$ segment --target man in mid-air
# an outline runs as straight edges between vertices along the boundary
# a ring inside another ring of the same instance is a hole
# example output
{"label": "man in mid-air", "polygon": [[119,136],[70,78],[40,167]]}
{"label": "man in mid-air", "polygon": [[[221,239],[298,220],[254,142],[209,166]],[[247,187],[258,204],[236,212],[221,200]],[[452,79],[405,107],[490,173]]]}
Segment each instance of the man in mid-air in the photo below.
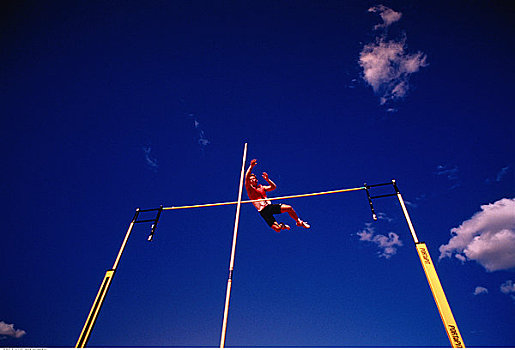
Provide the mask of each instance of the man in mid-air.
{"label": "man in mid-air", "polygon": [[248,196],[251,200],[257,200],[259,201],[252,202],[260,214],[267,223],[274,231],[279,232],[282,230],[290,230],[290,226],[283,223],[278,223],[273,215],[275,214],[288,213],[292,219],[296,221],[297,226],[309,229],[310,225],[299,218],[294,210],[290,205],[280,204],[272,204],[270,200],[268,200],[266,192],[274,190],[277,188],[276,184],[271,180],[269,178],[266,172],[262,172],[262,178],[269,184],[266,186],[259,184],[256,175],[252,173],[252,169],[257,165],[257,160],[253,159],[250,163],[250,165],[246,172],[245,181],[245,185]]}

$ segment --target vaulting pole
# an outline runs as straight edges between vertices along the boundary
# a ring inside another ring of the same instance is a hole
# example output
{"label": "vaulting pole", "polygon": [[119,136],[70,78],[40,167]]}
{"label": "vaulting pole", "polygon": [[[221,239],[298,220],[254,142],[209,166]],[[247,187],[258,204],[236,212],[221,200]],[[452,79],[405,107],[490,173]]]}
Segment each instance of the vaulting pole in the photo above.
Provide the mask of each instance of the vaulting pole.
{"label": "vaulting pole", "polygon": [[247,150],[247,143],[245,143],[243,155],[242,167],[241,169],[240,182],[238,198],[233,237],[231,256],[229,271],[229,274],[226,291],[226,296],[224,313],[220,346],[220,348],[224,348],[226,335],[229,306],[230,297],[232,284],[232,279],[234,267],[236,245],[238,230],[239,219],[242,193],[244,178],[245,167]]}

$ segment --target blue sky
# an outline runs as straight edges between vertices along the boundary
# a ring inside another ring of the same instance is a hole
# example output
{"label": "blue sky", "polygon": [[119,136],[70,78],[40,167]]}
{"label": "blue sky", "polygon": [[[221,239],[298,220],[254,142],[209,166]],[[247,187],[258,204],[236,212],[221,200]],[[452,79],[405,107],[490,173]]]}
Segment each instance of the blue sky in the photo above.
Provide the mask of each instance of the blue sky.
{"label": "blue sky", "polygon": [[[508,1],[416,1],[284,1],[236,2],[122,1],[64,2],[8,1],[2,3],[0,67],[2,118],[0,143],[4,150],[2,179],[2,286],[0,296],[0,345],[6,347],[74,347],[106,269],[111,268],[135,209],[236,200],[244,142],[248,143],[248,160],[258,158],[257,172],[266,171],[277,184],[276,196],[340,189],[397,180],[420,240],[427,244],[466,346],[515,346],[515,204],[513,89],[513,5]],[[312,227],[277,234],[268,228],[251,204],[242,206],[226,347],[262,346],[355,347],[448,346],[448,341],[399,204],[393,197],[374,201],[380,220],[373,222],[364,191],[287,200]],[[215,347],[219,344],[236,206],[163,212],[153,243],[147,242],[149,224],[136,224],[89,343],[93,347],[130,346]],[[293,224],[284,213],[280,220]]]}

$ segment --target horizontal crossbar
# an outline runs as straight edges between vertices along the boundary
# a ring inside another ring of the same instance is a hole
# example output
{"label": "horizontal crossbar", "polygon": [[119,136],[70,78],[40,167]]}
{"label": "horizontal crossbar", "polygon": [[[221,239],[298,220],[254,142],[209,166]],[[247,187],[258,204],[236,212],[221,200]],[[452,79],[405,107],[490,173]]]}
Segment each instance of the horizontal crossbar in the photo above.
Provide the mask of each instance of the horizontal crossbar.
{"label": "horizontal crossbar", "polygon": [[[365,190],[365,187],[356,187],[358,188],[353,188],[336,190],[320,192],[304,194],[268,198],[265,200],[271,200],[269,201],[284,199],[292,198],[296,198],[321,195],[338,193],[356,191],[361,190]],[[163,210],[168,210],[185,209],[207,207],[238,204],[238,201],[233,201],[231,202],[225,202],[204,204],[180,206],[164,207]],[[246,203],[250,203],[264,200],[262,199],[258,199],[256,200],[249,200],[241,201],[242,204]]]}
{"label": "horizontal crossbar", "polygon": [[392,185],[392,182],[388,182],[390,183],[385,183],[370,185],[366,185],[367,189],[368,188],[383,186]]}

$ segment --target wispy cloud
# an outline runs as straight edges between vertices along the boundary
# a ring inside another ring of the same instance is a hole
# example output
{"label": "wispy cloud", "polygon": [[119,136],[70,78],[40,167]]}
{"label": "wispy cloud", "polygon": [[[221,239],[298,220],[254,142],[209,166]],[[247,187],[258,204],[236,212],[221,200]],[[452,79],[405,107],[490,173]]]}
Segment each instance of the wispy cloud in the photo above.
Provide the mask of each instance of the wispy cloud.
{"label": "wispy cloud", "polygon": [[489,272],[501,270],[509,270],[515,268],[515,198],[512,199],[504,198],[494,203],[481,206],[481,210],[473,215],[471,219],[464,221],[459,227],[451,229],[452,237],[447,244],[440,246],[440,259],[453,256],[462,262],[471,261],[475,261],[485,268]]}
{"label": "wispy cloud", "polygon": [[403,13],[397,12],[383,5],[379,5],[369,8],[368,12],[375,12],[373,13],[379,12],[380,15],[383,21],[383,23],[375,26],[374,29],[378,30],[376,29],[386,28],[391,25],[391,24],[400,20],[402,16],[402,14]]}
{"label": "wispy cloud", "polygon": [[502,168],[499,170],[494,178],[488,178],[484,181],[488,184],[490,184],[496,182],[498,183],[502,181],[510,171],[511,169],[510,165]]}
{"label": "wispy cloud", "polygon": [[443,176],[442,175],[446,177],[450,180],[457,180],[458,178],[458,173],[459,171],[457,166],[455,166],[451,168],[446,165],[438,165],[435,174],[439,176]]}
{"label": "wispy cloud", "polygon": [[507,280],[507,281],[503,283],[500,287],[500,291],[504,294],[505,294],[511,297],[514,302],[515,300],[515,285],[512,280]]}
{"label": "wispy cloud", "polygon": [[357,79],[353,78],[355,79],[352,79],[350,83],[347,86],[347,87],[352,89],[356,88]]}
{"label": "wispy cloud", "polygon": [[443,177],[450,181],[451,185],[450,189],[453,189],[460,186],[459,175],[459,169],[457,166],[451,167],[447,165],[438,165],[433,173],[438,176]]}
{"label": "wispy cloud", "polygon": [[415,197],[414,201],[403,200],[407,203],[405,204],[414,208],[417,208],[419,205],[421,203],[428,199],[428,196],[424,193],[423,193],[420,195]]}
{"label": "wispy cloud", "polygon": [[417,202],[407,201],[409,200],[404,200],[405,204],[410,207],[415,208],[419,207],[418,206],[418,203]]}
{"label": "wispy cloud", "polygon": [[394,220],[386,215],[388,214],[382,213],[384,212],[380,212],[377,214],[377,218],[380,220],[385,220],[389,222],[391,222]]}
{"label": "wispy cloud", "polygon": [[144,146],[143,149],[145,156],[146,165],[152,170],[152,171],[157,172],[159,166],[156,158],[152,157],[150,153],[151,153],[152,149],[150,146]]}
{"label": "wispy cloud", "polygon": [[363,79],[372,87],[374,92],[380,96],[380,104],[383,105],[389,101],[400,99],[405,97],[409,89],[409,79],[412,74],[419,71],[421,67],[427,66],[427,56],[421,52],[410,54],[406,52],[407,48],[405,34],[401,39],[387,40],[387,29],[391,24],[400,20],[402,14],[382,5],[378,5],[369,9],[369,12],[379,13],[384,23],[376,25],[374,29],[383,29],[381,35],[377,36],[374,42],[369,43],[365,45],[360,53],[359,63],[363,70]]}
{"label": "wispy cloud", "polygon": [[479,295],[486,294],[488,293],[488,289],[484,287],[478,286],[477,286],[474,291],[473,295]]}
{"label": "wispy cloud", "polygon": [[8,324],[3,321],[0,321],[0,335],[16,338],[20,338],[26,334],[26,331],[14,328],[14,324]]}
{"label": "wispy cloud", "polygon": [[379,257],[383,257],[388,259],[397,253],[397,247],[404,245],[396,233],[392,232],[389,233],[388,236],[377,234],[375,234],[375,230],[369,222],[364,229],[355,234],[360,237],[360,241],[371,242],[376,244],[380,251],[378,253]]}
{"label": "wispy cloud", "polygon": [[194,114],[189,114],[189,117],[193,118],[195,130],[197,131],[197,142],[199,145],[201,150],[204,151],[206,147],[210,142],[207,138],[204,131],[200,126],[200,123],[196,118]]}
{"label": "wispy cloud", "polygon": [[496,181],[499,182],[504,178],[510,168],[509,166],[505,166],[507,167],[503,167],[498,173],[496,177]]}

